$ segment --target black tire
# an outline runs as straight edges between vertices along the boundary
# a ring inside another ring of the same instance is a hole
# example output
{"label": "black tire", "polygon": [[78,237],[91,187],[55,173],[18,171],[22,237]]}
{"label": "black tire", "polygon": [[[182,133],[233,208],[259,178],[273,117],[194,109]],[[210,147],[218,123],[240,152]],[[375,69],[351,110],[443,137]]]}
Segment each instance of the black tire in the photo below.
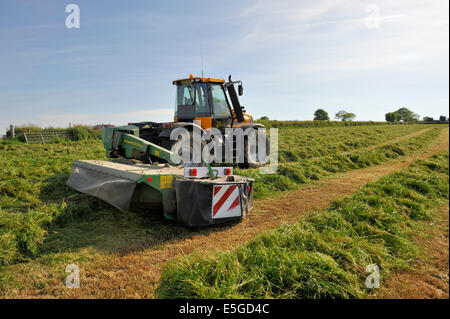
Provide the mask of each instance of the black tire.
{"label": "black tire", "polygon": [[244,144],[244,162],[242,166],[241,164],[242,167],[253,168],[257,168],[265,166],[268,162],[269,157],[270,153],[270,139],[266,136],[268,135],[264,135],[264,137],[266,145],[266,152],[265,157],[263,154],[263,157],[259,158],[258,145],[250,145],[249,140],[246,136]]}

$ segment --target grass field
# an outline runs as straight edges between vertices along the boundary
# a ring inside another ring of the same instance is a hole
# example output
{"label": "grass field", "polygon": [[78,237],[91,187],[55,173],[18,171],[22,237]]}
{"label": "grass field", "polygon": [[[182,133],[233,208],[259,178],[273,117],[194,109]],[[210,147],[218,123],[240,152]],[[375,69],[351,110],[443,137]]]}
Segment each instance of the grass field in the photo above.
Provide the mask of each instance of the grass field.
{"label": "grass field", "polygon": [[230,252],[218,252],[209,256],[189,256],[172,263],[164,270],[161,284],[157,290],[160,297],[167,298],[365,298],[369,291],[364,285],[367,275],[365,271],[366,265],[377,264],[384,277],[388,275],[390,270],[408,266],[408,262],[417,256],[418,252],[417,246],[410,240],[411,234],[423,227],[424,221],[434,221],[436,209],[449,201],[449,157],[447,152],[415,163],[409,168],[384,178],[375,183],[367,185],[351,197],[337,201],[327,210],[313,213],[292,226],[281,227],[267,234],[260,236],[244,246]]}
{"label": "grass field", "polygon": [[[70,261],[85,264],[95,262],[96,258],[144,250],[148,248],[155,249],[182,238],[187,238],[197,233],[177,226],[162,219],[137,213],[123,213],[98,200],[75,192],[65,185],[73,161],[77,159],[105,159],[104,150],[100,141],[91,140],[80,142],[66,142],[49,145],[35,145],[0,143],[0,159],[3,164],[0,169],[0,286],[5,296],[15,295],[14,290],[24,288],[51,291],[55,283],[61,283],[67,274],[63,270]],[[240,174],[256,178],[255,198],[274,196],[280,192],[295,189],[343,172],[376,165],[421,151],[437,137],[444,127],[443,125],[381,125],[311,128],[280,128],[280,166],[277,175],[259,175],[257,170],[237,170]],[[24,278],[28,280],[30,271],[34,272],[33,279],[25,285]]]}
{"label": "grass field", "polygon": [[303,184],[310,183],[330,175],[355,169],[373,166],[419,150],[437,136],[443,127],[439,126],[406,125],[402,126],[372,126],[338,127],[303,129],[292,128],[280,129],[279,144],[279,166],[277,174],[261,175],[257,169],[241,171],[237,169],[236,174],[253,177],[255,181],[255,198],[261,198],[269,196],[275,192],[295,189]]}

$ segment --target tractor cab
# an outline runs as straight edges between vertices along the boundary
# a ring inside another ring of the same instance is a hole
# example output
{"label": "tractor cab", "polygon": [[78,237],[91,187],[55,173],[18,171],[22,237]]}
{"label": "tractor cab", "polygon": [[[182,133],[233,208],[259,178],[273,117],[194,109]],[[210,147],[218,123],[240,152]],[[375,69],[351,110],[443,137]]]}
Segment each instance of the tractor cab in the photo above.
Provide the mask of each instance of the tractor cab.
{"label": "tractor cab", "polygon": [[[245,119],[243,107],[240,106],[234,86],[235,83],[239,83],[239,95],[242,95],[242,84],[240,81],[232,82],[230,77],[227,83],[222,79],[189,76],[191,78],[172,81],[176,87],[175,110],[174,122],[192,122],[196,120],[200,121],[202,129],[208,129],[212,127],[218,128],[235,127],[237,123],[243,123],[248,121],[249,115]],[[227,91],[232,103],[231,107],[226,93]]]}

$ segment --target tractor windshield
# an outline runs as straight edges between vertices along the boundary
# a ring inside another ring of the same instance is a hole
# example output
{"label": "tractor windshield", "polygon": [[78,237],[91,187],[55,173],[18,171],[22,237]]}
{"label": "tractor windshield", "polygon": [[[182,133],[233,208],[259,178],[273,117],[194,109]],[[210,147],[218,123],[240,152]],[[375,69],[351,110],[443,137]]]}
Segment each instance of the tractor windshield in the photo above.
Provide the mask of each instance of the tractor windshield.
{"label": "tractor windshield", "polygon": [[206,85],[202,83],[194,83],[192,84],[182,84],[177,86],[177,93],[175,109],[175,116],[177,116],[178,111],[179,107],[188,106],[194,106],[195,112],[195,116],[210,116],[210,112],[208,106],[207,94]]}
{"label": "tractor windshield", "polygon": [[213,100],[213,110],[214,116],[219,117],[230,117],[231,115],[230,109],[228,105],[224,90],[221,84],[211,84],[211,92]]}

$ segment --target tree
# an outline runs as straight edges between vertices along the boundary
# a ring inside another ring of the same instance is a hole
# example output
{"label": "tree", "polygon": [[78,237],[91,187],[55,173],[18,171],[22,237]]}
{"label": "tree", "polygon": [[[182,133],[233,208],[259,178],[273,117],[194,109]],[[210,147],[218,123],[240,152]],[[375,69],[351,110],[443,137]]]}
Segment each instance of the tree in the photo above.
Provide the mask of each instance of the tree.
{"label": "tree", "polygon": [[403,107],[399,109],[395,112],[398,114],[399,118],[400,121],[407,122],[417,122],[419,119],[419,115],[413,112],[407,108],[405,107]]}
{"label": "tree", "polygon": [[259,119],[262,120],[269,120],[269,117],[265,116],[263,116]]}
{"label": "tree", "polygon": [[349,121],[353,120],[356,116],[356,114],[348,112],[344,110],[342,110],[335,114],[335,118],[337,119],[341,119],[343,121]]}
{"label": "tree", "polygon": [[356,114],[349,112],[345,114],[343,120],[346,121],[352,121],[355,117],[356,119]]}
{"label": "tree", "polygon": [[423,122],[433,122],[434,120],[432,117],[426,116],[423,118]]}
{"label": "tree", "polygon": [[439,121],[443,122],[447,121],[447,120],[446,116],[442,115],[439,117]]}
{"label": "tree", "polygon": [[385,118],[387,122],[398,122],[399,120],[399,116],[397,112],[390,112],[385,114]]}
{"label": "tree", "polygon": [[325,110],[321,109],[317,109],[314,114],[314,121],[328,121],[330,120],[329,115]]}
{"label": "tree", "polygon": [[342,110],[338,112],[335,115],[335,119],[342,119],[340,120],[344,121],[344,117],[347,112],[344,110]]}

